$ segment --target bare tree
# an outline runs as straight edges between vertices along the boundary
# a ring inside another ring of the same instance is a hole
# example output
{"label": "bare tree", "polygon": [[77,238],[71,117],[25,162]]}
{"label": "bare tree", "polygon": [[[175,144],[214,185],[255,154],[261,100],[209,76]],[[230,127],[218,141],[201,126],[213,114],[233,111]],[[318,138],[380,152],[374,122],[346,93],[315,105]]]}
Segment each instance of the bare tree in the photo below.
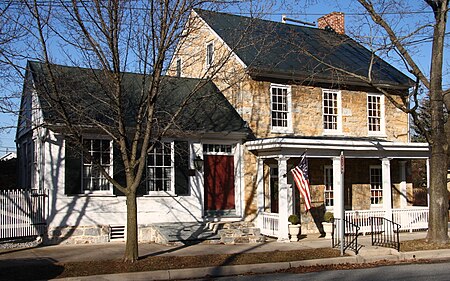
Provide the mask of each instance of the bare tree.
{"label": "bare tree", "polygon": [[[147,155],[168,132],[173,130],[174,120],[182,118],[182,110],[196,94],[204,84],[200,83],[177,105],[179,109],[162,117],[156,111],[156,105],[163,87],[167,87],[168,80],[164,75],[178,43],[197,27],[188,19],[193,8],[216,9],[235,1],[194,0],[136,1],[101,0],[87,1],[45,1],[29,0],[24,2],[29,13],[30,25],[27,30],[34,41],[38,43],[40,54],[39,58],[44,66],[45,77],[39,87],[44,88],[46,94],[45,101],[58,121],[58,127],[53,129],[64,131],[69,143],[78,143],[78,147],[83,149],[82,136],[88,131],[106,135],[111,138],[120,155],[125,181],[121,182],[110,176],[100,164],[96,163],[102,174],[118,190],[126,196],[127,216],[127,237],[124,261],[135,262],[138,258],[137,217],[137,191],[145,175]],[[54,52],[56,48],[63,53],[65,59],[70,61],[72,65],[80,65],[91,69],[75,79],[66,74],[56,63],[62,56]],[[227,61],[225,55],[221,61],[216,61],[208,73],[209,82]],[[79,82],[84,80],[95,83],[100,91],[91,92],[88,85]],[[139,81],[134,80],[131,86],[128,77],[130,71],[136,73]],[[77,86],[83,94],[76,95]],[[130,96],[130,87],[134,87],[135,91]],[[88,100],[96,102],[90,105]],[[74,97],[80,102],[73,102]]]}
{"label": "bare tree", "polygon": [[[432,12],[434,16],[434,22],[416,27],[410,34],[399,34],[386,18],[390,7],[386,7],[386,1],[377,1],[357,0],[370,16],[373,22],[381,28],[385,35],[385,45],[384,49],[395,50],[409,71],[416,79],[416,88],[413,94],[413,107],[408,107],[410,100],[406,100],[402,103],[396,103],[396,106],[411,114],[416,126],[426,138],[431,147],[430,186],[430,212],[429,227],[427,237],[428,241],[438,243],[446,243],[448,239],[448,195],[447,186],[448,148],[448,136],[450,136],[450,124],[447,120],[446,113],[450,105],[450,89],[443,89],[443,64],[447,18],[450,3],[446,0],[424,0],[425,4]],[[420,67],[418,62],[415,58],[411,48],[412,37],[432,28],[432,35],[428,37],[432,45],[430,66],[430,73],[426,74]],[[422,85],[428,93],[430,101],[431,127],[427,129],[427,123],[420,114],[417,92]]]}

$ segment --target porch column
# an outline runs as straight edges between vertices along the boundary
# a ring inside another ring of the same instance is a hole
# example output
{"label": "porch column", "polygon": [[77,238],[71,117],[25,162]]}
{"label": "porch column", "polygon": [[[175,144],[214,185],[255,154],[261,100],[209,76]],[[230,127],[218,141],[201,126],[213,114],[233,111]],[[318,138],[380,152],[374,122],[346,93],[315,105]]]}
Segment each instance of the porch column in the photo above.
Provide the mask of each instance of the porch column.
{"label": "porch column", "polygon": [[380,161],[382,162],[382,179],[383,201],[383,209],[386,213],[385,217],[391,220],[392,218],[392,191],[391,184],[390,163],[390,159],[388,158],[384,158]]}
{"label": "porch column", "polygon": [[340,219],[345,218],[344,203],[344,196],[343,198],[344,193],[343,191],[344,187],[344,183],[341,176],[341,161],[340,157],[334,157],[332,158],[333,172],[333,192],[334,204],[333,209],[334,213],[334,217]]}
{"label": "porch column", "polygon": [[278,234],[278,242],[289,242],[288,223],[288,216],[290,215],[289,200],[288,202],[289,196],[290,186],[287,182],[287,160],[290,158],[281,156],[281,157],[275,159],[278,161],[278,170],[279,192],[279,211]]}
{"label": "porch column", "polygon": [[265,208],[264,187],[264,163],[263,159],[259,158],[258,157],[257,164],[257,173],[256,177],[257,193],[257,211],[258,219],[257,223],[259,228],[263,228],[263,223],[261,213],[264,212]]}
{"label": "porch column", "polygon": [[406,161],[399,161],[400,169],[400,188],[399,186],[400,192],[400,208],[402,208],[402,209],[407,207],[407,194],[406,175]]}

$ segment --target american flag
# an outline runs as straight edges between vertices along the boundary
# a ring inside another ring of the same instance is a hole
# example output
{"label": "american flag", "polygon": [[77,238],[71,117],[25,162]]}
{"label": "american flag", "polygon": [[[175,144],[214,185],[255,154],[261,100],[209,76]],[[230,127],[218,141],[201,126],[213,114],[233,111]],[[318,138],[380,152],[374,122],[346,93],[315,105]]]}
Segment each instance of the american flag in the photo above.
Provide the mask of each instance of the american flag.
{"label": "american flag", "polygon": [[308,164],[307,160],[306,155],[304,152],[301,156],[300,164],[291,170],[295,183],[300,192],[302,197],[304,198],[306,211],[307,211],[311,208],[311,204],[310,187],[308,175]]}

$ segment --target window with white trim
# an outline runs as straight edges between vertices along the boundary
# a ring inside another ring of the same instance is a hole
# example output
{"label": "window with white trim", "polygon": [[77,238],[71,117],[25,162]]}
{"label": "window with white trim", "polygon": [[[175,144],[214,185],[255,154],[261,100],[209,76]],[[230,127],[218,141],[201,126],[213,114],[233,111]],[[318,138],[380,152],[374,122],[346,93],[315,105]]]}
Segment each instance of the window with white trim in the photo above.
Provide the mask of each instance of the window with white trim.
{"label": "window with white trim", "polygon": [[106,139],[83,139],[83,164],[82,187],[84,193],[109,193],[112,189],[112,185],[107,179],[102,171],[102,168],[110,177],[112,173],[112,148],[111,141]]}
{"label": "window with white trim", "polygon": [[334,206],[333,187],[333,170],[332,166],[325,166],[324,169],[324,203],[326,207],[332,207]]}
{"label": "window with white trim", "polygon": [[373,94],[369,93],[367,96],[367,100],[368,130],[369,134],[384,134],[384,96],[381,94]]}
{"label": "window with white trim", "polygon": [[271,121],[272,131],[277,132],[287,132],[292,131],[291,112],[291,87],[284,85],[278,85],[272,84],[270,89],[271,91]]}
{"label": "window with white trim", "polygon": [[208,67],[212,65],[213,64],[214,56],[214,47],[213,42],[211,42],[206,45],[206,66]]}
{"label": "window with white trim", "polygon": [[173,172],[173,150],[172,143],[168,142],[164,142],[155,144],[153,150],[148,153],[147,160],[147,194],[151,194],[157,192],[172,192]]}
{"label": "window with white trim", "polygon": [[381,166],[370,166],[370,185],[371,197],[370,195],[372,205],[377,205],[382,204],[383,197],[382,182],[382,170]]}
{"label": "window with white trim", "polygon": [[341,101],[341,92],[333,90],[323,90],[323,124],[324,132],[341,132],[342,128]]}

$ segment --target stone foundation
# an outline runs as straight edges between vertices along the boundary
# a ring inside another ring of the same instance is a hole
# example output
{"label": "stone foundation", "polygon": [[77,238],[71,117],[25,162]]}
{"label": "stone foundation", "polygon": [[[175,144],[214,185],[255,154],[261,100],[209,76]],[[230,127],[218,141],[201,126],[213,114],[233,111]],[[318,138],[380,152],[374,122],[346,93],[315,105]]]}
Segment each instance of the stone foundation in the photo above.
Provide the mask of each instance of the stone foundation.
{"label": "stone foundation", "polygon": [[219,230],[220,239],[221,243],[228,244],[251,243],[260,243],[265,241],[265,237],[260,234],[260,229],[255,227],[254,223],[245,221],[246,222],[238,222],[226,223],[223,227],[223,229]]}
{"label": "stone foundation", "polygon": [[109,242],[109,236],[110,230],[108,225],[103,225],[92,226],[77,226],[79,227],[71,226],[49,228],[47,235],[47,237],[44,237],[44,243],[52,245],[55,244],[83,244],[100,243],[104,243]]}

